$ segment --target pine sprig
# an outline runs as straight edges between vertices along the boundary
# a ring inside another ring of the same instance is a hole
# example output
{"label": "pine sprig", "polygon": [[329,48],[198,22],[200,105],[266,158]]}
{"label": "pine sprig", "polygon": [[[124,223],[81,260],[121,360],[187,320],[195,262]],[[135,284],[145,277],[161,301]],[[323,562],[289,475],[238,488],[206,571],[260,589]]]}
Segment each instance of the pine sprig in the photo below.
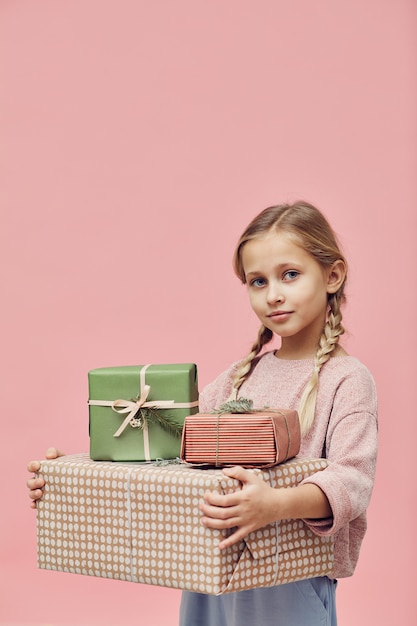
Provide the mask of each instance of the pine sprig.
{"label": "pine sprig", "polygon": [[147,407],[145,408],[140,408],[137,417],[140,417],[140,428],[142,429],[150,423],[157,423],[161,428],[163,430],[169,434],[177,438],[181,437],[183,426],[171,418],[168,418],[162,415],[160,411],[151,407]]}
{"label": "pine sprig", "polygon": [[254,411],[253,406],[253,400],[245,398],[240,398],[240,399],[228,401],[222,404],[218,409],[215,409],[211,412],[217,414],[232,413],[238,414],[245,413],[250,413]]}

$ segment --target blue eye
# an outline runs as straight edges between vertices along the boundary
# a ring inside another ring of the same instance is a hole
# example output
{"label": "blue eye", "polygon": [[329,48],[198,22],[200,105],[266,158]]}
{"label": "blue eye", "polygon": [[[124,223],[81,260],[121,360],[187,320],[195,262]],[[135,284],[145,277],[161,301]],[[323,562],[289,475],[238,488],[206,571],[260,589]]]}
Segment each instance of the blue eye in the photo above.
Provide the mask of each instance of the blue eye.
{"label": "blue eye", "polygon": [[256,278],[250,282],[250,285],[256,287],[261,287],[265,286],[266,282],[265,279],[261,278]]}
{"label": "blue eye", "polygon": [[299,272],[295,270],[290,270],[286,272],[285,272],[283,276],[283,280],[287,281],[291,281],[296,279],[299,275]]}

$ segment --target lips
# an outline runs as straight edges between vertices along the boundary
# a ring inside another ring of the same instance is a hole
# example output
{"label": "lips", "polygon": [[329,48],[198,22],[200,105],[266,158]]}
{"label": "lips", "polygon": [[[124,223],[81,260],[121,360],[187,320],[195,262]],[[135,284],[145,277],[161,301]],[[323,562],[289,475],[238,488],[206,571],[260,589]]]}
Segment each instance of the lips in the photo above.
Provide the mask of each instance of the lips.
{"label": "lips", "polygon": [[273,321],[284,321],[288,319],[291,315],[293,311],[277,311],[270,313],[267,317],[271,319]]}

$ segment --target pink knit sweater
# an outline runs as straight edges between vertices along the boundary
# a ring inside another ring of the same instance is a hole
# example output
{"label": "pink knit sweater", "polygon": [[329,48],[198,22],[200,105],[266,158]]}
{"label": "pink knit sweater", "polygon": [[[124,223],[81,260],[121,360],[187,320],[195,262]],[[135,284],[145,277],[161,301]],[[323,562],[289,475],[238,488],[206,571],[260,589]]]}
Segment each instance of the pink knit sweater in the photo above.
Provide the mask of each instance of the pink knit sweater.
{"label": "pink knit sweater", "polygon": [[[321,458],[325,444],[325,454],[329,462],[328,468],[306,479],[303,483],[313,483],[319,486],[327,496],[334,516],[326,520],[304,520],[317,535],[335,535],[335,562],[333,578],[352,576],[358,559],[360,547],[366,531],[366,511],[372,493],[377,453],[377,401],[374,381],[366,367],[351,356],[332,357],[321,369],[315,418],[312,429],[302,441],[299,457]],[[259,361],[249,378],[240,389],[239,396],[252,399],[255,407],[288,408],[297,409],[304,388],[313,371],[313,360],[283,360],[276,358],[273,352],[268,352]],[[217,407],[228,399],[231,392],[233,375],[237,367],[237,362],[213,382],[204,388],[200,395],[200,411],[205,412]]]}

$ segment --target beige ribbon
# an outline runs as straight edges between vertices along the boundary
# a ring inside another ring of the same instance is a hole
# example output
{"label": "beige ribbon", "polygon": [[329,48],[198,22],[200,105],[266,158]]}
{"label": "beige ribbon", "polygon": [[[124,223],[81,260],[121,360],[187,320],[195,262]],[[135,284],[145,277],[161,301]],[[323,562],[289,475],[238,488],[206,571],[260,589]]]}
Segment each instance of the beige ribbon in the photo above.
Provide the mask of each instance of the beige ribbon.
{"label": "beige ribbon", "polygon": [[[142,367],[139,374],[141,392],[140,397],[133,401],[132,400],[118,399],[113,401],[95,400],[89,400],[87,404],[95,406],[110,406],[112,410],[121,415],[127,414],[124,420],[113,436],[118,437],[122,434],[129,424],[133,427],[138,427],[141,425],[140,418],[135,417],[140,408],[144,408],[149,407],[157,409],[176,408],[192,408],[198,406],[198,401],[179,403],[172,400],[164,400],[146,401],[151,389],[151,387],[145,383],[145,377],[146,369],[151,365],[149,364]],[[145,459],[151,461],[150,455],[149,434],[146,422],[143,426],[144,449]]]}

